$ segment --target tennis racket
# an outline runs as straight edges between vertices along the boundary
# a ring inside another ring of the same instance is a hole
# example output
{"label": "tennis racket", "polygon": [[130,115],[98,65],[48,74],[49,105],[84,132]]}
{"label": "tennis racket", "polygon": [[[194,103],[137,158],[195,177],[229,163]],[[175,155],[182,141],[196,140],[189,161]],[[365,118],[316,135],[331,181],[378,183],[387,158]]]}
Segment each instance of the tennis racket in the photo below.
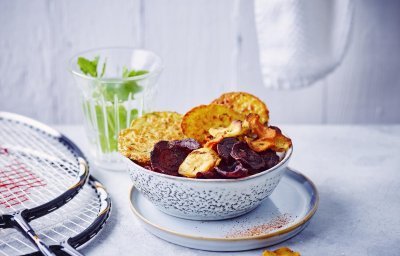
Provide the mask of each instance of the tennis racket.
{"label": "tennis racket", "polygon": [[88,177],[88,166],[81,151],[68,139],[56,131],[34,120],[14,114],[0,111],[0,229],[11,228],[17,228],[36,245],[43,255],[54,255],[49,249],[39,238],[28,222],[52,212],[66,203],[76,195],[85,183]]}
{"label": "tennis racket", "polygon": [[[49,245],[49,249],[57,255],[82,255],[75,249],[80,247],[95,237],[103,228],[111,212],[111,201],[107,192],[104,188],[101,183],[90,176],[88,184],[84,186],[77,196],[60,208],[42,217],[32,221],[31,225],[41,239],[45,244]],[[40,255],[35,246],[21,234],[11,229],[0,231],[0,255]]]}

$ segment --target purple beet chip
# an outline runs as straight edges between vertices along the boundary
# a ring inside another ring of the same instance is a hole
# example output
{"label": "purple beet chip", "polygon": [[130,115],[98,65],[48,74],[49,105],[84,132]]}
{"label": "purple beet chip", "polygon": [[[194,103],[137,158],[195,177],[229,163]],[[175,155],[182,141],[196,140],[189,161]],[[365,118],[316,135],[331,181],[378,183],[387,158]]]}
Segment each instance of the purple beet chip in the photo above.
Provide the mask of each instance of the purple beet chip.
{"label": "purple beet chip", "polygon": [[206,172],[199,172],[196,174],[196,178],[203,179],[215,179],[224,178],[220,176],[219,173],[216,172],[214,168],[213,170]]}
{"label": "purple beet chip", "polygon": [[215,166],[215,171],[221,176],[224,178],[240,178],[245,177],[249,175],[249,170],[245,167],[243,166],[241,162],[237,161],[234,162],[230,164],[221,162],[216,168]]}
{"label": "purple beet chip", "polygon": [[264,167],[265,165],[264,159],[256,152],[251,149],[245,142],[238,142],[233,145],[232,150],[230,154],[235,160],[237,160],[243,164],[247,167],[249,167],[254,170],[258,170]]}
{"label": "purple beet chip", "polygon": [[232,150],[233,145],[239,141],[235,138],[223,138],[217,145],[217,151],[219,155],[223,160],[228,161],[232,160],[232,158],[230,154]]}
{"label": "purple beet chip", "polygon": [[179,167],[190,152],[201,147],[201,146],[196,140],[192,139],[183,139],[185,140],[165,141],[160,141],[155,144],[153,150],[150,155],[151,168],[154,171],[170,175],[179,176],[178,171]]}
{"label": "purple beet chip", "polygon": [[199,142],[194,139],[190,138],[186,138],[188,139],[169,141],[171,142],[169,142],[172,147],[178,147],[189,152],[189,153],[194,150],[201,148],[201,146]]}
{"label": "purple beet chip", "polygon": [[277,155],[275,151],[269,149],[265,151],[259,153],[262,158],[264,159],[265,165],[264,169],[266,170],[271,168],[278,164],[280,160],[279,156]]}
{"label": "purple beet chip", "polygon": [[178,147],[171,146],[168,141],[160,141],[155,144],[153,150],[150,155],[151,166],[154,171],[166,174],[171,175],[177,176],[179,167],[184,160],[188,154],[185,149],[184,151]]}

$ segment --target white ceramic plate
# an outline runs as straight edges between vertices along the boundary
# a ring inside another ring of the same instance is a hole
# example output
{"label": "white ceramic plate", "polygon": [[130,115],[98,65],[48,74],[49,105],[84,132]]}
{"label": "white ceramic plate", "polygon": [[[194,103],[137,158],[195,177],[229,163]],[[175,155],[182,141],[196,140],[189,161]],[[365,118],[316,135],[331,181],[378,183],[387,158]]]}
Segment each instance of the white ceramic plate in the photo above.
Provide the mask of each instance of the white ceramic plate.
{"label": "white ceramic plate", "polygon": [[182,219],[168,215],[160,211],[146,199],[142,196],[138,190],[132,187],[130,195],[131,208],[133,212],[141,221],[147,230],[157,236],[169,242],[187,247],[205,250],[216,251],[240,251],[253,249],[270,246],[279,243],[296,235],[305,228],[317,209],[319,197],[315,186],[308,178],[301,174],[290,169],[288,169],[277,187],[271,196],[266,199],[259,207],[247,214],[232,219],[215,221],[199,221]]}

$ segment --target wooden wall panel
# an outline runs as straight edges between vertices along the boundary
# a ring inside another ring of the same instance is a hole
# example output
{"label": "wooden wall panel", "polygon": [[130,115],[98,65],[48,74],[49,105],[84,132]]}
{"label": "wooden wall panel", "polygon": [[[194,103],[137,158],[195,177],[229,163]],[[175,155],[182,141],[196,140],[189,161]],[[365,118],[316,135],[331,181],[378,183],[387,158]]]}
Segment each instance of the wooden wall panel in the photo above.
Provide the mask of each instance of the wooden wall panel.
{"label": "wooden wall panel", "polygon": [[156,0],[144,1],[143,15],[144,37],[144,46],[160,55],[164,61],[165,69],[160,80],[159,89],[159,96],[156,104],[158,108],[185,112],[195,105],[206,104],[223,92],[233,87],[236,83],[235,75],[236,61],[236,18],[233,14],[235,2],[230,0],[216,1],[202,0],[196,1],[174,0],[166,2]]}
{"label": "wooden wall panel", "polygon": [[380,1],[357,1],[352,41],[346,57],[336,72],[327,78],[327,84],[326,119],[327,123],[400,123],[400,1],[392,1],[388,0]]}
{"label": "wooden wall panel", "polygon": [[120,0],[114,2],[93,0],[81,1],[77,0],[61,1],[50,1],[40,0],[34,1],[19,0],[15,1],[0,1],[0,109],[24,114],[48,123],[81,123],[81,112],[76,99],[75,85],[71,75],[68,71],[67,65],[70,57],[80,51],[103,46],[125,45],[126,46],[139,44],[138,35],[138,17],[140,12],[138,1]]}
{"label": "wooden wall panel", "polygon": [[327,77],[308,88],[291,91],[268,90],[262,85],[253,13],[253,2],[245,0],[199,0],[195,1],[175,0],[168,1],[154,0],[83,1],[17,0],[0,2],[0,109],[24,114],[48,123],[81,123],[81,113],[75,98],[74,82],[67,70],[67,60],[77,52],[96,47],[121,45],[147,48],[156,52],[164,59],[165,68],[160,81],[160,89],[156,107],[184,112],[194,105],[208,102],[222,92],[232,90],[244,90],[257,94],[268,103],[272,113],[272,123],[400,123],[400,93],[400,29],[400,2],[395,0],[355,0],[356,11],[352,39],[348,52],[341,66]]}

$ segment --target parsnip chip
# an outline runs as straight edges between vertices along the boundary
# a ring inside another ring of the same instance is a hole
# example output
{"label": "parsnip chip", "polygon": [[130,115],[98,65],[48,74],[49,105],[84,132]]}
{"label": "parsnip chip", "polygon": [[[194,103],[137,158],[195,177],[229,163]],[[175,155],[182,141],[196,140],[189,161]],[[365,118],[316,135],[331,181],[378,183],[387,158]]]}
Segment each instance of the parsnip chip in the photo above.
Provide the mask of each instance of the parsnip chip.
{"label": "parsnip chip", "polygon": [[219,137],[235,137],[243,134],[247,131],[246,130],[242,128],[242,122],[238,120],[234,120],[228,127],[210,128],[209,130],[209,134],[213,136],[214,138]]}
{"label": "parsnip chip", "polygon": [[183,132],[187,137],[196,139],[198,141],[202,144],[206,143],[206,138],[208,137],[210,128],[226,127],[230,125],[232,121],[237,120],[242,120],[245,118],[240,114],[225,106],[221,105],[212,104],[210,105],[201,105],[192,109],[184,115],[181,126]]}
{"label": "parsnip chip", "polygon": [[246,115],[252,113],[258,114],[262,123],[268,122],[269,118],[269,111],[265,103],[255,96],[251,94],[243,92],[232,92],[223,94],[218,98],[214,100],[211,104],[217,104],[224,105],[230,108],[239,113]]}
{"label": "parsnip chip", "polygon": [[218,165],[221,160],[218,155],[214,150],[207,148],[201,148],[191,152],[186,158],[180,166],[178,172],[180,175],[192,178],[196,177],[197,173],[205,173],[211,170]]}
{"label": "parsnip chip", "polygon": [[263,252],[262,256],[301,256],[299,252],[295,252],[290,249],[287,247],[283,247],[274,251],[270,251],[266,250]]}
{"label": "parsnip chip", "polygon": [[148,164],[150,161],[150,153],[157,142],[161,140],[179,140],[185,138],[181,130],[180,125],[182,118],[180,114],[173,112],[152,112],[154,113],[149,113],[133,121],[130,128],[125,129],[120,132],[118,142],[118,149],[121,154],[133,160],[142,164]]}
{"label": "parsnip chip", "polygon": [[248,131],[248,127],[242,127],[242,121],[236,120],[234,120],[228,127],[210,128],[209,133],[213,138],[208,141],[204,144],[204,147],[210,148],[214,148],[221,140],[225,138],[236,137],[240,136],[244,134]]}

